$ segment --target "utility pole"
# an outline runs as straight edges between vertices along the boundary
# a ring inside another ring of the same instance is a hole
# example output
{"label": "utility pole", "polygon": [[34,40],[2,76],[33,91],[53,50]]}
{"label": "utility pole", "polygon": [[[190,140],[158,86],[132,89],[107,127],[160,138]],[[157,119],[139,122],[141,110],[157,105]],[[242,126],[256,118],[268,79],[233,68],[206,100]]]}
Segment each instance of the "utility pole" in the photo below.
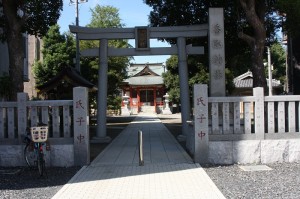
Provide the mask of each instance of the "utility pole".
{"label": "utility pole", "polygon": [[268,59],[268,70],[269,84],[268,89],[269,87],[269,96],[272,96],[272,73],[271,62],[271,58],[270,47],[267,47]]}
{"label": "utility pole", "polygon": [[[79,44],[78,33],[76,33],[76,65],[75,67],[78,72],[81,73],[80,66],[80,59]],[[75,4],[75,22],[76,26],[79,26],[79,15],[78,4],[79,4],[78,0],[76,0],[75,1],[74,3],[74,0],[71,0],[70,1],[71,4]],[[88,1],[89,0],[79,0],[80,2],[80,3],[84,3]]]}
{"label": "utility pole", "polygon": [[[75,67],[79,73],[81,73],[80,68],[80,64],[79,45],[78,33],[76,33],[76,67]],[[78,4],[78,0],[76,0],[75,7],[75,16],[76,26],[79,26],[79,19]]]}

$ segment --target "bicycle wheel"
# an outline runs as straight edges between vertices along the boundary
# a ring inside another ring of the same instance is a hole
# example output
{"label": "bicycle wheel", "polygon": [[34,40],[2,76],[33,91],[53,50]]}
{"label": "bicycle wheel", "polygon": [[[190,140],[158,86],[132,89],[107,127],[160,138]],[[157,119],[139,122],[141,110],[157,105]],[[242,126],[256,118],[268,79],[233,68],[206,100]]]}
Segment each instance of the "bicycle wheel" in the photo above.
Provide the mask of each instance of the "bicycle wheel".
{"label": "bicycle wheel", "polygon": [[45,168],[45,166],[44,155],[42,151],[39,151],[37,159],[37,163],[38,169],[40,176],[43,176]]}
{"label": "bicycle wheel", "polygon": [[34,156],[34,152],[33,147],[30,143],[27,143],[24,149],[24,152],[23,153],[26,164],[30,167],[34,166],[33,165],[34,159],[33,161]]}

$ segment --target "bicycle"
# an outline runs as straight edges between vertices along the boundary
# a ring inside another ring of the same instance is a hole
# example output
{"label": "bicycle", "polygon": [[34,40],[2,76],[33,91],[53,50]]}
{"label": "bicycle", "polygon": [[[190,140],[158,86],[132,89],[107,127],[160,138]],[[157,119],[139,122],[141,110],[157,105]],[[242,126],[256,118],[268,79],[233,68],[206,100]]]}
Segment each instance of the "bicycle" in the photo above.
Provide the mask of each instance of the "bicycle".
{"label": "bicycle", "polygon": [[[48,134],[48,127],[46,126],[40,126],[36,127],[26,128],[27,135],[23,140],[26,144],[25,148],[24,149],[24,156],[26,164],[31,168],[33,166],[32,162],[34,162],[34,164],[37,168],[41,177],[46,172],[45,168],[46,170],[44,155],[44,146],[47,140]],[[49,147],[47,143],[46,145],[46,150],[48,150],[47,148]]]}

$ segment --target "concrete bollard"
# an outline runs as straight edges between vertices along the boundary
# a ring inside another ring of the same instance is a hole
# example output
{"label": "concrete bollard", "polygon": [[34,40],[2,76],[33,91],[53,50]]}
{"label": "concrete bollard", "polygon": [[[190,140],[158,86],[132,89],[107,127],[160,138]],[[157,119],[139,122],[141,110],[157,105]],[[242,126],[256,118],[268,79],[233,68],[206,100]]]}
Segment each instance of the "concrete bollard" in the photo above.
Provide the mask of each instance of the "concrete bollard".
{"label": "concrete bollard", "polygon": [[142,131],[140,130],[138,131],[138,135],[139,151],[139,166],[144,166],[143,150],[143,138]]}

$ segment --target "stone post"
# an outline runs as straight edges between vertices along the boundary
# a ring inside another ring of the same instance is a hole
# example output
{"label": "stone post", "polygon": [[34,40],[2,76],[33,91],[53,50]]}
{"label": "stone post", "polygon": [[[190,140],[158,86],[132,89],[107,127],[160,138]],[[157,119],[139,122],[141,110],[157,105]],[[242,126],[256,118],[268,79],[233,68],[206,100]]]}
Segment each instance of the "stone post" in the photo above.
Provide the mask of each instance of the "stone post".
{"label": "stone post", "polygon": [[90,163],[90,154],[89,133],[89,115],[88,96],[88,92],[87,88],[81,87],[77,87],[73,88],[73,105],[74,119],[73,117],[74,123],[74,164],[78,166],[81,166],[86,165]]}
{"label": "stone post", "polygon": [[167,92],[163,97],[165,98],[165,106],[162,112],[164,114],[169,115],[167,114],[172,114],[172,113],[169,106],[169,96]]}
{"label": "stone post", "polygon": [[18,115],[18,137],[20,144],[22,141],[21,136],[25,134],[26,133],[27,121],[27,108],[26,103],[28,98],[28,94],[26,93],[17,93],[17,105],[18,111],[17,109]]}
{"label": "stone post", "polygon": [[124,96],[122,96],[123,100],[124,107],[122,107],[121,111],[121,115],[124,116],[129,116],[130,114],[128,107],[129,100],[128,102],[129,96],[126,95],[126,92]]}
{"label": "stone post", "polygon": [[208,98],[207,85],[199,84],[195,84],[194,87],[194,114],[195,144],[194,161],[201,164],[204,163],[208,163],[209,143],[209,137],[208,132],[209,134],[208,123]]}
{"label": "stone post", "polygon": [[265,128],[264,122],[265,124],[264,113],[264,91],[262,87],[255,87],[257,88],[253,88],[253,94],[255,98],[255,112],[254,110],[255,117],[255,131],[256,139],[260,140],[264,140]]}
{"label": "stone post", "polygon": [[6,114],[5,110],[2,108],[0,108],[0,139],[3,139],[5,137],[4,134],[4,123],[5,119],[4,115]]}

